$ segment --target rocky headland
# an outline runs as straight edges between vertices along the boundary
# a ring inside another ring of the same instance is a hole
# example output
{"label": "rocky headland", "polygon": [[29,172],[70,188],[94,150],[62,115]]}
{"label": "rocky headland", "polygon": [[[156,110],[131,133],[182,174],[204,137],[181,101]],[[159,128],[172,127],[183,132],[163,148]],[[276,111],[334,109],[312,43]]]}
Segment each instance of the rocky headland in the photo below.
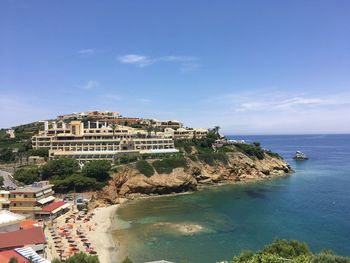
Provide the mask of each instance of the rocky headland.
{"label": "rocky headland", "polygon": [[[186,164],[185,167],[172,168],[171,172],[165,173],[158,173],[156,168],[152,176],[146,176],[137,169],[135,165],[129,164],[118,167],[118,171],[114,173],[108,185],[99,192],[97,196],[99,200],[111,204],[119,203],[121,198],[132,198],[149,195],[157,195],[188,192],[189,191],[195,191],[202,186],[224,183],[244,182],[258,180],[268,179],[273,177],[284,176],[291,174],[292,170],[287,162],[277,155],[271,155],[265,152],[262,158],[257,158],[237,151],[224,153],[225,161],[215,160],[209,164],[206,162],[192,156],[182,157]],[[146,161],[151,164],[155,161]]]}

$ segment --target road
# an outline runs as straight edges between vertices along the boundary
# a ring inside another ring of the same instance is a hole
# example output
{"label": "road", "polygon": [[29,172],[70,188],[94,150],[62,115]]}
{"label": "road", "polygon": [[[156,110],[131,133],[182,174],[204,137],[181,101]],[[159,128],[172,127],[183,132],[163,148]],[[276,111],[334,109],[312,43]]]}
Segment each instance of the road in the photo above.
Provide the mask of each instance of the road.
{"label": "road", "polygon": [[15,187],[17,187],[15,183],[11,180],[9,176],[11,175],[10,173],[0,170],[0,177],[1,175],[4,179],[4,188],[9,187],[17,188]]}

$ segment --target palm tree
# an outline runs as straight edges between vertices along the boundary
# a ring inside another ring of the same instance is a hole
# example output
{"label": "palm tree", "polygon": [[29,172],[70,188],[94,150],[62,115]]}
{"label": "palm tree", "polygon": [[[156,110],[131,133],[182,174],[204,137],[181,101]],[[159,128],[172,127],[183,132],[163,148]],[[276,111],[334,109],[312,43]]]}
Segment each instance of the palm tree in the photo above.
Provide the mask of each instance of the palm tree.
{"label": "palm tree", "polygon": [[117,127],[117,125],[115,121],[112,121],[111,125],[110,123],[110,127],[112,130],[113,134],[113,138],[114,140],[115,132],[115,131]]}

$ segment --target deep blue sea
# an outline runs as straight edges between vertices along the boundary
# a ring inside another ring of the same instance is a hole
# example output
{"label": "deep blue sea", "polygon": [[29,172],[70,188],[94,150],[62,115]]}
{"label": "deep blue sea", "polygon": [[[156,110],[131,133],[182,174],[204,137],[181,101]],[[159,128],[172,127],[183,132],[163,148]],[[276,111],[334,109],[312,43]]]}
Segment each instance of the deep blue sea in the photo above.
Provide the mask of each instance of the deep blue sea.
{"label": "deep blue sea", "polygon": [[[207,263],[230,259],[244,249],[258,250],[276,238],[296,239],[307,242],[314,252],[325,248],[333,250],[339,254],[350,256],[350,135],[290,135],[274,136],[234,136],[230,138],[250,141],[260,141],[263,146],[281,154],[290,164],[296,172],[291,176],[262,182],[215,187],[190,194],[175,196],[160,197],[130,202],[118,210],[118,219],[115,225],[118,229],[113,231],[113,236],[120,244],[120,256],[129,255],[136,263],[162,259],[177,262]],[[295,161],[291,158],[298,149],[304,152],[311,158],[306,161]],[[191,235],[181,232],[181,226],[200,227],[199,231]]]}

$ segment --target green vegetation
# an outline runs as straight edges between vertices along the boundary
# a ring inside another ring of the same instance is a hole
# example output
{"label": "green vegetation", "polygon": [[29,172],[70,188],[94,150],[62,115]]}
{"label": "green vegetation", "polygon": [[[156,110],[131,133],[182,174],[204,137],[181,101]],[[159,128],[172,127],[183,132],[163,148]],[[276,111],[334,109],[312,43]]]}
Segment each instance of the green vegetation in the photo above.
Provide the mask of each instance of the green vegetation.
{"label": "green vegetation", "polygon": [[88,177],[96,179],[98,181],[102,182],[106,181],[110,178],[110,174],[109,173],[111,169],[111,162],[106,160],[97,160],[85,164],[82,170],[82,174]]}
{"label": "green vegetation", "polygon": [[0,162],[2,162],[6,163],[15,161],[15,155],[12,151],[12,149],[8,148],[0,148]]}
{"label": "green vegetation", "polygon": [[50,161],[42,167],[42,179],[46,180],[47,179],[55,178],[58,179],[72,175],[74,173],[78,172],[80,168],[79,163],[77,160],[69,158],[61,158],[59,159]]}
{"label": "green vegetation", "polygon": [[91,190],[98,190],[105,186],[110,177],[111,163],[105,160],[98,160],[87,163],[81,171],[78,161],[74,159],[64,158],[55,160],[51,160],[46,164],[41,167],[33,166],[24,167],[19,169],[15,172],[14,177],[16,180],[25,184],[31,184],[36,181],[44,180],[48,180],[55,185],[54,188],[56,192],[82,191]]}
{"label": "green vegetation", "polygon": [[64,263],[62,262],[69,263],[100,263],[100,262],[97,256],[93,255],[88,255],[82,252],[78,252],[80,253],[76,253],[72,256],[71,257],[64,261],[62,261],[58,259],[54,259],[53,258],[52,263]]}
{"label": "green vegetation", "polygon": [[155,168],[158,173],[163,174],[161,173],[169,174],[171,173],[173,169],[180,167],[187,168],[187,164],[186,160],[182,157],[177,157],[173,158],[166,158],[161,160],[157,160],[152,163],[153,167]]}
{"label": "green vegetation", "polygon": [[272,157],[282,159],[282,157],[277,153],[273,152],[270,150],[265,150],[265,153]]}
{"label": "green vegetation", "polygon": [[225,164],[229,163],[228,162],[228,158],[226,154],[224,153],[200,153],[202,154],[198,154],[198,159],[203,162],[207,164],[212,166],[214,165],[216,161]]}
{"label": "green vegetation", "polygon": [[264,159],[264,151],[261,147],[259,142],[255,142],[252,144],[238,143],[234,144],[237,150],[251,157],[255,157],[259,159],[260,160]]}
{"label": "green vegetation", "polygon": [[145,176],[150,177],[154,174],[154,169],[147,161],[143,160],[139,160],[136,164],[136,167],[140,173],[144,174]]}
{"label": "green vegetation", "polygon": [[29,151],[29,155],[31,156],[35,156],[46,157],[46,159],[49,155],[49,149],[45,148],[40,148],[38,149],[32,149]]}
{"label": "green vegetation", "polygon": [[24,167],[16,170],[14,174],[14,179],[26,185],[31,184],[40,180],[40,170],[38,167],[34,166],[27,166],[29,167]]}
{"label": "green vegetation", "polygon": [[124,263],[133,263],[133,261],[128,257],[127,257],[121,262]]}
{"label": "green vegetation", "polygon": [[96,179],[87,177],[82,175],[83,174],[73,174],[68,176],[61,179],[57,179],[50,180],[55,186],[54,188],[56,192],[60,192],[62,193],[72,191],[76,191],[81,192],[79,191],[93,190],[97,188],[98,186]]}
{"label": "green vegetation", "polygon": [[230,263],[282,263],[286,262],[299,263],[350,263],[350,258],[338,256],[331,252],[324,251],[317,254],[313,254],[310,250],[307,244],[303,243],[293,240],[276,240],[271,244],[267,245],[264,249],[256,253],[249,251],[243,251],[239,256],[235,256]]}
{"label": "green vegetation", "polygon": [[119,159],[119,163],[122,164],[126,164],[134,162],[138,161],[137,160],[137,156],[130,156],[124,155],[126,156],[121,156]]}

